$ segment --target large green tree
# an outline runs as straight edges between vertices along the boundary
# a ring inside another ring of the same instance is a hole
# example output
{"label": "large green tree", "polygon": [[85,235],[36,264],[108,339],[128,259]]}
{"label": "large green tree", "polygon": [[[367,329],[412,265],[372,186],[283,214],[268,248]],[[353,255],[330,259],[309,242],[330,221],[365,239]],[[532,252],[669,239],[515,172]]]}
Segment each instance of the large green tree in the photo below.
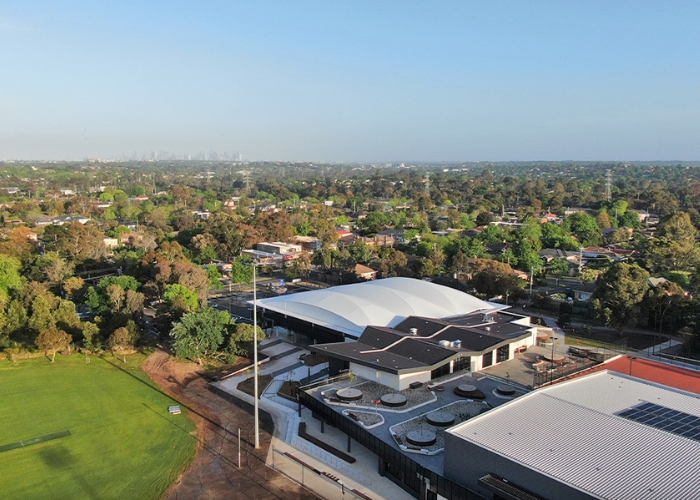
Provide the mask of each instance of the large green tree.
{"label": "large green tree", "polygon": [[52,364],[55,360],[56,353],[60,350],[68,348],[72,339],[66,332],[53,326],[52,326],[41,331],[36,340],[36,344],[38,348],[52,353],[51,362]]}
{"label": "large green tree", "polygon": [[207,308],[200,311],[185,314],[178,323],[176,323],[171,331],[170,335],[173,340],[173,346],[176,356],[196,360],[201,366],[204,357],[217,351],[224,341],[226,329],[231,322],[229,314],[223,311],[218,311],[212,308]]}
{"label": "large green tree", "polygon": [[596,283],[596,287],[591,299],[591,310],[595,318],[607,325],[614,327],[621,333],[625,327],[636,325],[642,316],[642,303],[649,287],[649,272],[635,265],[619,262],[612,265],[607,271],[600,275]]}

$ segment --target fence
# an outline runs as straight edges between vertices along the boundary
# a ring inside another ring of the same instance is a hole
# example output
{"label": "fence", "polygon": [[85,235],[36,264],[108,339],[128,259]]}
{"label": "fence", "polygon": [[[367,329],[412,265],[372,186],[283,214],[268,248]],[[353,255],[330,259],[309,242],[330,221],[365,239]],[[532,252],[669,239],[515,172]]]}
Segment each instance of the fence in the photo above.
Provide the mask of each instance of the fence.
{"label": "fence", "polygon": [[578,372],[595,365],[599,364],[589,359],[583,359],[583,360],[572,362],[566,364],[555,368],[540,372],[535,372],[533,379],[533,388],[537,388],[574,373]]}
{"label": "fence", "polygon": [[346,485],[338,478],[331,473],[317,469],[317,468],[305,462],[291,453],[278,450],[273,448],[271,467],[302,486],[316,493],[323,498],[340,498],[350,500],[373,500],[372,497]]}
{"label": "fence", "polygon": [[572,334],[566,334],[567,344],[584,349],[593,350],[595,349],[611,351],[616,353],[623,354],[638,352],[640,350],[626,345],[614,344],[596,340],[584,337],[576,336]]}
{"label": "fence", "polygon": [[[483,499],[480,495],[424,467],[401,452],[390,444],[385,442],[343,415],[327,407],[321,402],[300,388],[299,399],[302,405],[308,408],[317,416],[338,429],[379,457],[379,472],[390,479],[405,490],[418,498],[426,484],[431,484],[431,490],[448,500],[462,500]],[[306,389],[327,383],[325,380],[303,388]]]}
{"label": "fence", "polygon": [[654,356],[666,359],[684,367],[694,367],[696,370],[700,365],[700,360],[696,359],[656,352]]}

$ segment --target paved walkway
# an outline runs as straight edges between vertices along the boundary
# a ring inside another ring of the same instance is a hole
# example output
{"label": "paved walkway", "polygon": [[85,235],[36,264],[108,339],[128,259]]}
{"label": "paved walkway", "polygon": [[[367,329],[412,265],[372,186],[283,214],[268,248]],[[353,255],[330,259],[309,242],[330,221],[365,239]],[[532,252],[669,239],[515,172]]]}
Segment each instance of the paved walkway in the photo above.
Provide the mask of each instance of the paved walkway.
{"label": "paved walkway", "polygon": [[[350,455],[356,459],[355,464],[348,464],[298,436],[299,421],[307,422],[307,433],[347,453],[348,436],[336,429],[326,425],[322,434],[320,422],[312,417],[311,412],[303,407],[300,418],[297,404],[276,395],[277,388],[286,380],[299,380],[324,369],[324,364],[312,367],[298,366],[299,351],[295,351],[288,356],[271,360],[260,367],[260,375],[277,374],[259,402],[259,407],[272,415],[275,428],[266,463],[325,498],[360,498],[351,492],[353,488],[374,500],[386,499],[407,500],[414,498],[388,479],[377,474],[378,456],[352,440]],[[237,384],[246,379],[247,375],[243,373],[212,384],[244,401],[254,405],[253,398],[237,389]],[[290,351],[290,344],[276,344],[268,350],[263,340],[259,351],[271,355]],[[325,474],[318,475],[303,467],[285,453]]]}

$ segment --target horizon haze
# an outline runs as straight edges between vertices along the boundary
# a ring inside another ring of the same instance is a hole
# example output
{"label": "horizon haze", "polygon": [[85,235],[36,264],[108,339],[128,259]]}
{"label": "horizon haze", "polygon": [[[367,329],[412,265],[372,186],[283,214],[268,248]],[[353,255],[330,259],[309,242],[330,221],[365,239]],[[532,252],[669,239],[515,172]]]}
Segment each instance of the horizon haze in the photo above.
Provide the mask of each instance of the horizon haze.
{"label": "horizon haze", "polygon": [[167,151],[175,157],[213,151],[246,160],[354,162],[521,161],[548,160],[605,161],[700,160],[700,33],[696,28],[700,4],[650,2],[457,2],[359,2],[285,1],[203,3],[121,1],[114,4],[46,1],[30,1],[0,6],[0,56],[4,62],[4,77],[0,87],[0,159],[29,160],[127,159],[148,151]]}

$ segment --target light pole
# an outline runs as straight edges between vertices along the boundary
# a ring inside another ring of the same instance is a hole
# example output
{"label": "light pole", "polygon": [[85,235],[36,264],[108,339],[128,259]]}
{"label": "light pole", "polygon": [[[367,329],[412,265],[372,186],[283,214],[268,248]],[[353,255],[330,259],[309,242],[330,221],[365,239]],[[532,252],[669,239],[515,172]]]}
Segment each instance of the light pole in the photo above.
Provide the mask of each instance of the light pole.
{"label": "light pole", "polygon": [[257,323],[257,297],[256,274],[256,265],[253,261],[253,305],[254,351],[254,426],[255,440],[254,438],[255,449],[260,449],[259,436],[259,415],[258,392],[258,366]]}
{"label": "light pole", "polygon": [[550,374],[550,386],[553,382],[554,366],[555,365],[554,358],[554,351],[555,343],[558,338],[556,337],[552,337],[552,350],[551,357],[550,362],[551,360],[552,368]]}

